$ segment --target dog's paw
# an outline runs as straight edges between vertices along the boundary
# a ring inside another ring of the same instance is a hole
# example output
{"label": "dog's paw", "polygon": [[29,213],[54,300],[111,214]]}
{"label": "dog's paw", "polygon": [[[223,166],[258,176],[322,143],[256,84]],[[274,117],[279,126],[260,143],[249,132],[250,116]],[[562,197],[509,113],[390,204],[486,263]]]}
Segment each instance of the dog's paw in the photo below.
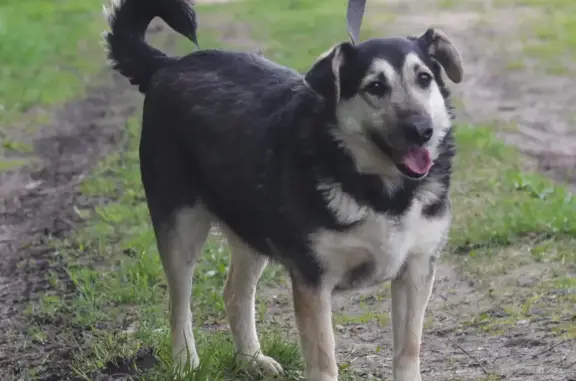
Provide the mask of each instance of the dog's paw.
{"label": "dog's paw", "polygon": [[394,375],[394,381],[422,381],[422,379],[419,370],[414,370],[402,372],[396,372]]}
{"label": "dog's paw", "polygon": [[196,352],[189,354],[182,351],[174,354],[173,357],[173,368],[174,374],[178,375],[182,377],[190,373],[194,370],[199,367],[199,358]]}
{"label": "dog's paw", "polygon": [[244,359],[248,362],[247,366],[251,372],[260,375],[266,375],[268,376],[279,375],[283,373],[283,369],[281,365],[274,359],[268,356],[260,354],[259,355]]}
{"label": "dog's paw", "polygon": [[420,375],[416,375],[414,376],[405,377],[403,376],[398,376],[394,377],[394,381],[422,381],[422,379]]}
{"label": "dog's paw", "polygon": [[319,369],[308,369],[307,372],[306,377],[306,381],[338,381],[338,376],[334,374],[332,373],[334,372],[327,372],[323,370]]}

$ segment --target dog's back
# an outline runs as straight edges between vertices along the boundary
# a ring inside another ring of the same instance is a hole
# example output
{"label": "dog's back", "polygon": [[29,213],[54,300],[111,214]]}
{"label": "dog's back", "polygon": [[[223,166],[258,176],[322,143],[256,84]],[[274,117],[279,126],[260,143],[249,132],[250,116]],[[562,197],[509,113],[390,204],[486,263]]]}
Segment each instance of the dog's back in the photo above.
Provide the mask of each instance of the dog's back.
{"label": "dog's back", "polygon": [[[272,62],[257,54],[216,50],[202,50],[188,55],[158,70],[151,78],[146,91],[145,109],[152,103],[155,108],[166,107],[173,119],[171,123],[179,124],[181,118],[186,118],[192,134],[195,127],[213,129],[216,134],[222,133],[221,129],[227,129],[230,134],[247,133],[247,129],[267,128],[271,124],[270,120],[278,111],[280,105],[284,106],[292,102],[299,94],[304,86],[302,76],[293,70]],[[191,117],[195,123],[190,125]]]}

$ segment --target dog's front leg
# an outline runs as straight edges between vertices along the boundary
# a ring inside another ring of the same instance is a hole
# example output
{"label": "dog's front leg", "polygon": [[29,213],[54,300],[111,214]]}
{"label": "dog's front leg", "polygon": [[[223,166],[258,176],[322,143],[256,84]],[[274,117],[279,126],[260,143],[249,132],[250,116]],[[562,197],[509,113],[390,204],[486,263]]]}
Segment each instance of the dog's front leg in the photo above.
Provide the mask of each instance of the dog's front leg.
{"label": "dog's front leg", "polygon": [[434,279],[435,267],[435,257],[428,258],[419,256],[409,258],[403,271],[396,280],[392,280],[392,317],[394,348],[393,369],[394,381],[421,381],[420,368],[420,349],[425,311],[431,292]]}
{"label": "dog's front leg", "polygon": [[298,280],[296,276],[292,278],[293,297],[297,324],[299,331],[302,351],[305,360],[307,381],[338,381],[338,370],[335,357],[335,341],[332,327],[331,304],[331,291],[319,287],[311,287]]}

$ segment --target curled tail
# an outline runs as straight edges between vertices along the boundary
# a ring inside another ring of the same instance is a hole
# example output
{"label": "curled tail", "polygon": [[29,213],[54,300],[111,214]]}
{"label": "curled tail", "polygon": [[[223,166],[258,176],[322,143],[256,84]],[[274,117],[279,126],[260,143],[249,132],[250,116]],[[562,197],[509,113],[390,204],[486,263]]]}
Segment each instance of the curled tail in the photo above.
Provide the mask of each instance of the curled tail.
{"label": "curled tail", "polygon": [[160,17],[173,29],[198,45],[196,34],[197,25],[195,13],[190,4],[185,0],[112,0],[110,4],[104,7],[104,13],[108,21],[110,31],[104,33],[105,44],[108,51],[108,58],[112,63],[112,68],[129,79],[131,84],[138,86],[140,92],[145,93],[152,77],[159,69],[177,60],[168,56],[161,51],[150,46],[145,40],[145,33],[148,26],[154,17]]}

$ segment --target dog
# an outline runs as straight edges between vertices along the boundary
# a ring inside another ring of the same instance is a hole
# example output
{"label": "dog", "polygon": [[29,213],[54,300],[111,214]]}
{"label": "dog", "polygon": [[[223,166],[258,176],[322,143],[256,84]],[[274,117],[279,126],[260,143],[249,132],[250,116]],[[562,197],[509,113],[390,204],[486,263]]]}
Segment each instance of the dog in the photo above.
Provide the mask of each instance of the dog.
{"label": "dog", "polygon": [[104,37],[112,67],[145,94],[139,150],[141,177],[157,244],[168,283],[174,367],[196,367],[199,363],[193,334],[190,301],[194,266],[212,225],[218,225],[229,241],[231,256],[223,297],[237,353],[250,359],[254,368],[271,375],[283,372],[280,363],[262,353],[255,325],[255,287],[269,259],[281,263],[290,275],[296,319],[307,381],[337,381],[338,372],[331,318],[332,294],[392,281],[393,373],[394,381],[420,381],[420,349],[424,315],[433,284],[436,259],[445,244],[451,222],[449,191],[455,146],[452,129],[453,116],[444,75],[454,83],[462,82],[464,64],[456,47],[443,32],[430,28],[418,37],[373,38],[356,45],[344,41],[330,48],[304,75],[255,53],[205,49],[180,57],[170,57],[145,42],[145,30],[154,17],[160,17],[173,29],[196,43],[196,14],[186,0],[119,0],[105,8],[110,28]]}

